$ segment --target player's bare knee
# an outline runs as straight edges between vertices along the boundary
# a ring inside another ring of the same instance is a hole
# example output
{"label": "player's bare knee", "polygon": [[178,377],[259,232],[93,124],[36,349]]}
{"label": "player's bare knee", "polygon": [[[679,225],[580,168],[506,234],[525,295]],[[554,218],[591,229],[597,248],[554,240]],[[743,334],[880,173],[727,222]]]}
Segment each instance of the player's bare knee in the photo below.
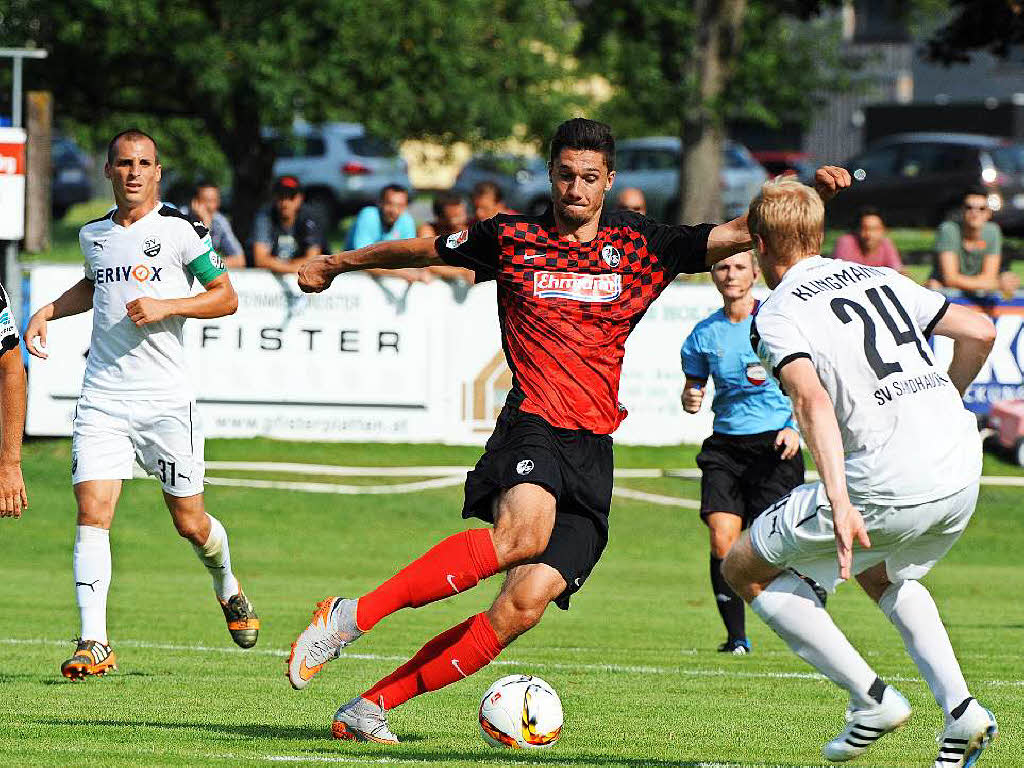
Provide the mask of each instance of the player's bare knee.
{"label": "player's bare knee", "polygon": [[518,527],[495,528],[494,542],[499,562],[507,567],[529,562],[540,556],[547,547],[550,531],[540,526],[516,526]]}
{"label": "player's bare knee", "polygon": [[507,645],[519,636],[531,629],[539,623],[547,606],[547,601],[540,601],[511,594],[500,595],[488,612],[488,617],[496,633],[503,645]]}
{"label": "player's bare knee", "polygon": [[710,545],[711,555],[718,559],[724,559],[729,552],[737,537],[731,534],[731,532],[722,531],[712,528],[710,531]]}

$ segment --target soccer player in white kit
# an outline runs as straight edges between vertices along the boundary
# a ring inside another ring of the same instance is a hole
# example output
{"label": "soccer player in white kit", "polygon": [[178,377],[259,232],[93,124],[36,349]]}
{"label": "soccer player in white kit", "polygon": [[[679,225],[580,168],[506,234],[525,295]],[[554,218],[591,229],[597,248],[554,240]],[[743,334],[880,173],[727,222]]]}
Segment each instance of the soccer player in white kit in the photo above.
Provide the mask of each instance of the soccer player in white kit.
{"label": "soccer player in white kit", "polygon": [[[751,204],[748,224],[771,296],[759,307],[751,331],[752,346],[792,400],[795,414],[821,474],[821,481],[804,485],[767,509],[733,547],[722,568],[733,588],[796,654],[850,693],[848,723],[842,732],[822,748],[827,759],[844,762],[861,754],[881,736],[905,723],[912,713],[905,697],[882,681],[832,621],[824,606],[825,593],[852,574],[901,634],[906,647],[945,714],[946,723],[935,767],[971,766],[997,731],[995,717],[971,696],[933,600],[919,580],[946,554],[967,526],[975,508],[981,471],[981,446],[975,419],[963,406],[962,394],[981,368],[996,336],[989,318],[955,304],[890,269],[857,265],[819,257],[823,234],[823,204],[815,191],[794,181],[769,181]],[[949,370],[939,367],[927,340],[933,333],[956,340]]]}
{"label": "soccer player in white kit", "polygon": [[[245,649],[256,644],[260,620],[232,573],[227,534],[219,521],[205,512],[204,500],[204,440],[185,363],[182,336],[184,318],[214,318],[232,314],[237,309],[237,295],[204,226],[157,200],[161,172],[155,140],[134,128],[112,138],[104,171],[111,182],[117,208],[80,229],[80,243],[85,261],[85,278],[32,316],[25,334],[28,352],[44,359],[48,321],[93,310],[93,329],[84,380],[73,426],[72,479],[78,510],[73,564],[82,633],[73,656],[62,664],[61,674],[75,681],[116,669],[116,658],[107,640],[106,605],[111,576],[109,533],[123,480],[131,478],[135,460],[162,483],[164,498],[178,533],[192,544],[200,560],[208,568],[233,641]],[[195,296],[188,295],[195,278],[207,289]]]}

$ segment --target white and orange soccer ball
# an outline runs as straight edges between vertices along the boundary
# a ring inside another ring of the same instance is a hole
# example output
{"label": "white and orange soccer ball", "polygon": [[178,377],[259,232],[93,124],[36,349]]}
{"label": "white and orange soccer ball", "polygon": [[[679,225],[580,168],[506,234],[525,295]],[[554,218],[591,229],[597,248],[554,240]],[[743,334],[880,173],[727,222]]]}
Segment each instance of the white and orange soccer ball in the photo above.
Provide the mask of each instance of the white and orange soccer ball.
{"label": "white and orange soccer ball", "polygon": [[563,712],[559,696],[548,683],[537,677],[526,675],[510,675],[502,678],[493,683],[484,695],[479,710],[479,723],[484,740],[492,747],[525,748],[548,748],[555,744],[560,736],[563,723]]}

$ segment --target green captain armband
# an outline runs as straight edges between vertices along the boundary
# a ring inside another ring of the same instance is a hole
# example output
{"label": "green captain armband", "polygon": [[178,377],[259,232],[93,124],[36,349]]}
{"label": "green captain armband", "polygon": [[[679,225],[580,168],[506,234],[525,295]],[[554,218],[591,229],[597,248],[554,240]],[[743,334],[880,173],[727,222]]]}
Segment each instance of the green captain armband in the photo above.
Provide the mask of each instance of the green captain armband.
{"label": "green captain armband", "polygon": [[211,248],[207,252],[193,260],[187,265],[187,269],[205,286],[227,271],[219,254]]}

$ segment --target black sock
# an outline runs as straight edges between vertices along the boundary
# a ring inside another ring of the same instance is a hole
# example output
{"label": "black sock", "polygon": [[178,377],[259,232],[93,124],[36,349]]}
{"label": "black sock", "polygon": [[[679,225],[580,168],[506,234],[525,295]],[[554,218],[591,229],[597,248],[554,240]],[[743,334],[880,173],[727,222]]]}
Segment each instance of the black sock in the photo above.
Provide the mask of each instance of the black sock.
{"label": "black sock", "polygon": [[717,607],[728,633],[728,641],[746,639],[745,628],[745,607],[743,601],[730,587],[722,575],[721,570],[722,560],[711,555],[710,560],[710,576]]}

